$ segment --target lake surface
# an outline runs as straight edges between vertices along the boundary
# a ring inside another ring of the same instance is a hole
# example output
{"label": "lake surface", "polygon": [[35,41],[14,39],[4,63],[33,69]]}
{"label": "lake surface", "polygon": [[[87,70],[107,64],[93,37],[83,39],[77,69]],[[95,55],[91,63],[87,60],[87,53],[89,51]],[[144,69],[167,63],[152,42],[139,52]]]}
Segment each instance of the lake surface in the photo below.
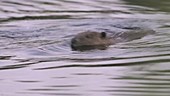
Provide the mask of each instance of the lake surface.
{"label": "lake surface", "polygon": [[[170,94],[170,16],[170,0],[47,0],[1,0],[0,3],[0,87],[0,96],[169,96]],[[156,31],[154,34],[146,36],[143,38],[127,42],[119,43],[111,46],[106,50],[93,50],[81,52],[79,51],[72,51],[70,47],[70,40],[78,33],[90,30],[101,32],[105,31],[108,32],[125,32],[129,28],[137,28],[135,27],[148,28]]]}

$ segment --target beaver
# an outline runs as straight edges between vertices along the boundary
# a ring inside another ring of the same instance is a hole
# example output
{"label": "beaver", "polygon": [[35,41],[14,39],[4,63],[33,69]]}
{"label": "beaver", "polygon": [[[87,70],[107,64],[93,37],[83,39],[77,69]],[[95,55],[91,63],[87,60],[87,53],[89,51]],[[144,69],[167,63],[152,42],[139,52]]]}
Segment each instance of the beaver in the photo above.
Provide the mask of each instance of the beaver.
{"label": "beaver", "polygon": [[137,39],[139,39],[147,35],[148,34],[154,33],[156,31],[150,30],[145,30],[141,29],[143,30],[136,30],[125,32],[122,33],[117,35],[118,36],[108,36],[106,32],[92,32],[90,31],[79,33],[73,38],[71,40],[71,46],[72,50],[82,51],[94,49],[98,49],[103,50],[107,49],[109,45],[115,44],[120,42],[124,42],[131,41]]}
{"label": "beaver", "polygon": [[117,43],[114,41],[118,41],[119,40],[114,40],[114,38],[108,37],[106,33],[107,32],[102,32],[98,33],[100,32],[96,32],[86,31],[88,32],[83,32],[78,34],[73,38],[72,38],[71,42],[71,46],[72,50],[77,50],[81,51],[94,49],[98,49],[103,50],[107,48],[108,48],[108,46]]}

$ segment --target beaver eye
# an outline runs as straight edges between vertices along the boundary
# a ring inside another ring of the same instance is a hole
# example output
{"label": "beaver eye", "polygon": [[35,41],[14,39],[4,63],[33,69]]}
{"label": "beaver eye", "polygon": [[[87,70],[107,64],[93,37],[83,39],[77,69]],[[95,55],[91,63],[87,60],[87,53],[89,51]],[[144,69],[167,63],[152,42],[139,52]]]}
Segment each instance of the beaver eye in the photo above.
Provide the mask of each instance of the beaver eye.
{"label": "beaver eye", "polygon": [[101,32],[101,38],[106,38],[106,32]]}

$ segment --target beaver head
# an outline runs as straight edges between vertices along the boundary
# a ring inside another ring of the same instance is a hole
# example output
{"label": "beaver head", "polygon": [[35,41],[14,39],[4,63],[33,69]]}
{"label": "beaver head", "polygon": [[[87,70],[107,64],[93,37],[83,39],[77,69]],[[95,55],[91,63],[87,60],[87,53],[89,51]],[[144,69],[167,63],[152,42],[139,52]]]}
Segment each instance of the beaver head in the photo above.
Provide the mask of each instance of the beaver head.
{"label": "beaver head", "polygon": [[110,44],[111,46],[112,42],[110,38],[106,36],[108,35],[104,32],[98,33],[100,32],[82,32],[84,33],[80,33],[75,36],[71,41],[71,46],[72,50],[77,50],[81,51],[85,50],[98,49],[102,49],[100,50],[106,49]]}

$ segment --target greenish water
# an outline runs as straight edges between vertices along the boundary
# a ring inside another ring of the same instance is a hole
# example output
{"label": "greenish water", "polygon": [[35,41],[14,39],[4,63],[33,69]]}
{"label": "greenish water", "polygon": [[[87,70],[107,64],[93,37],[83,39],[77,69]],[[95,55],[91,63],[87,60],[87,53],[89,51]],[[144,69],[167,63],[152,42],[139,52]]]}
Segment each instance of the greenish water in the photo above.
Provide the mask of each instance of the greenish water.
{"label": "greenish water", "polygon": [[[170,43],[170,27],[169,10],[170,0],[47,0],[1,0],[0,3],[0,77],[0,96],[70,96],[169,96],[170,92]],[[72,51],[70,47],[70,39],[74,37],[78,33],[90,30],[94,31],[103,32],[103,31],[120,33],[128,30],[128,28],[137,28],[135,27],[148,28],[156,31],[153,35],[148,35],[143,38],[127,42],[119,43],[111,46],[106,50],[93,50],[82,52],[76,51]]]}

